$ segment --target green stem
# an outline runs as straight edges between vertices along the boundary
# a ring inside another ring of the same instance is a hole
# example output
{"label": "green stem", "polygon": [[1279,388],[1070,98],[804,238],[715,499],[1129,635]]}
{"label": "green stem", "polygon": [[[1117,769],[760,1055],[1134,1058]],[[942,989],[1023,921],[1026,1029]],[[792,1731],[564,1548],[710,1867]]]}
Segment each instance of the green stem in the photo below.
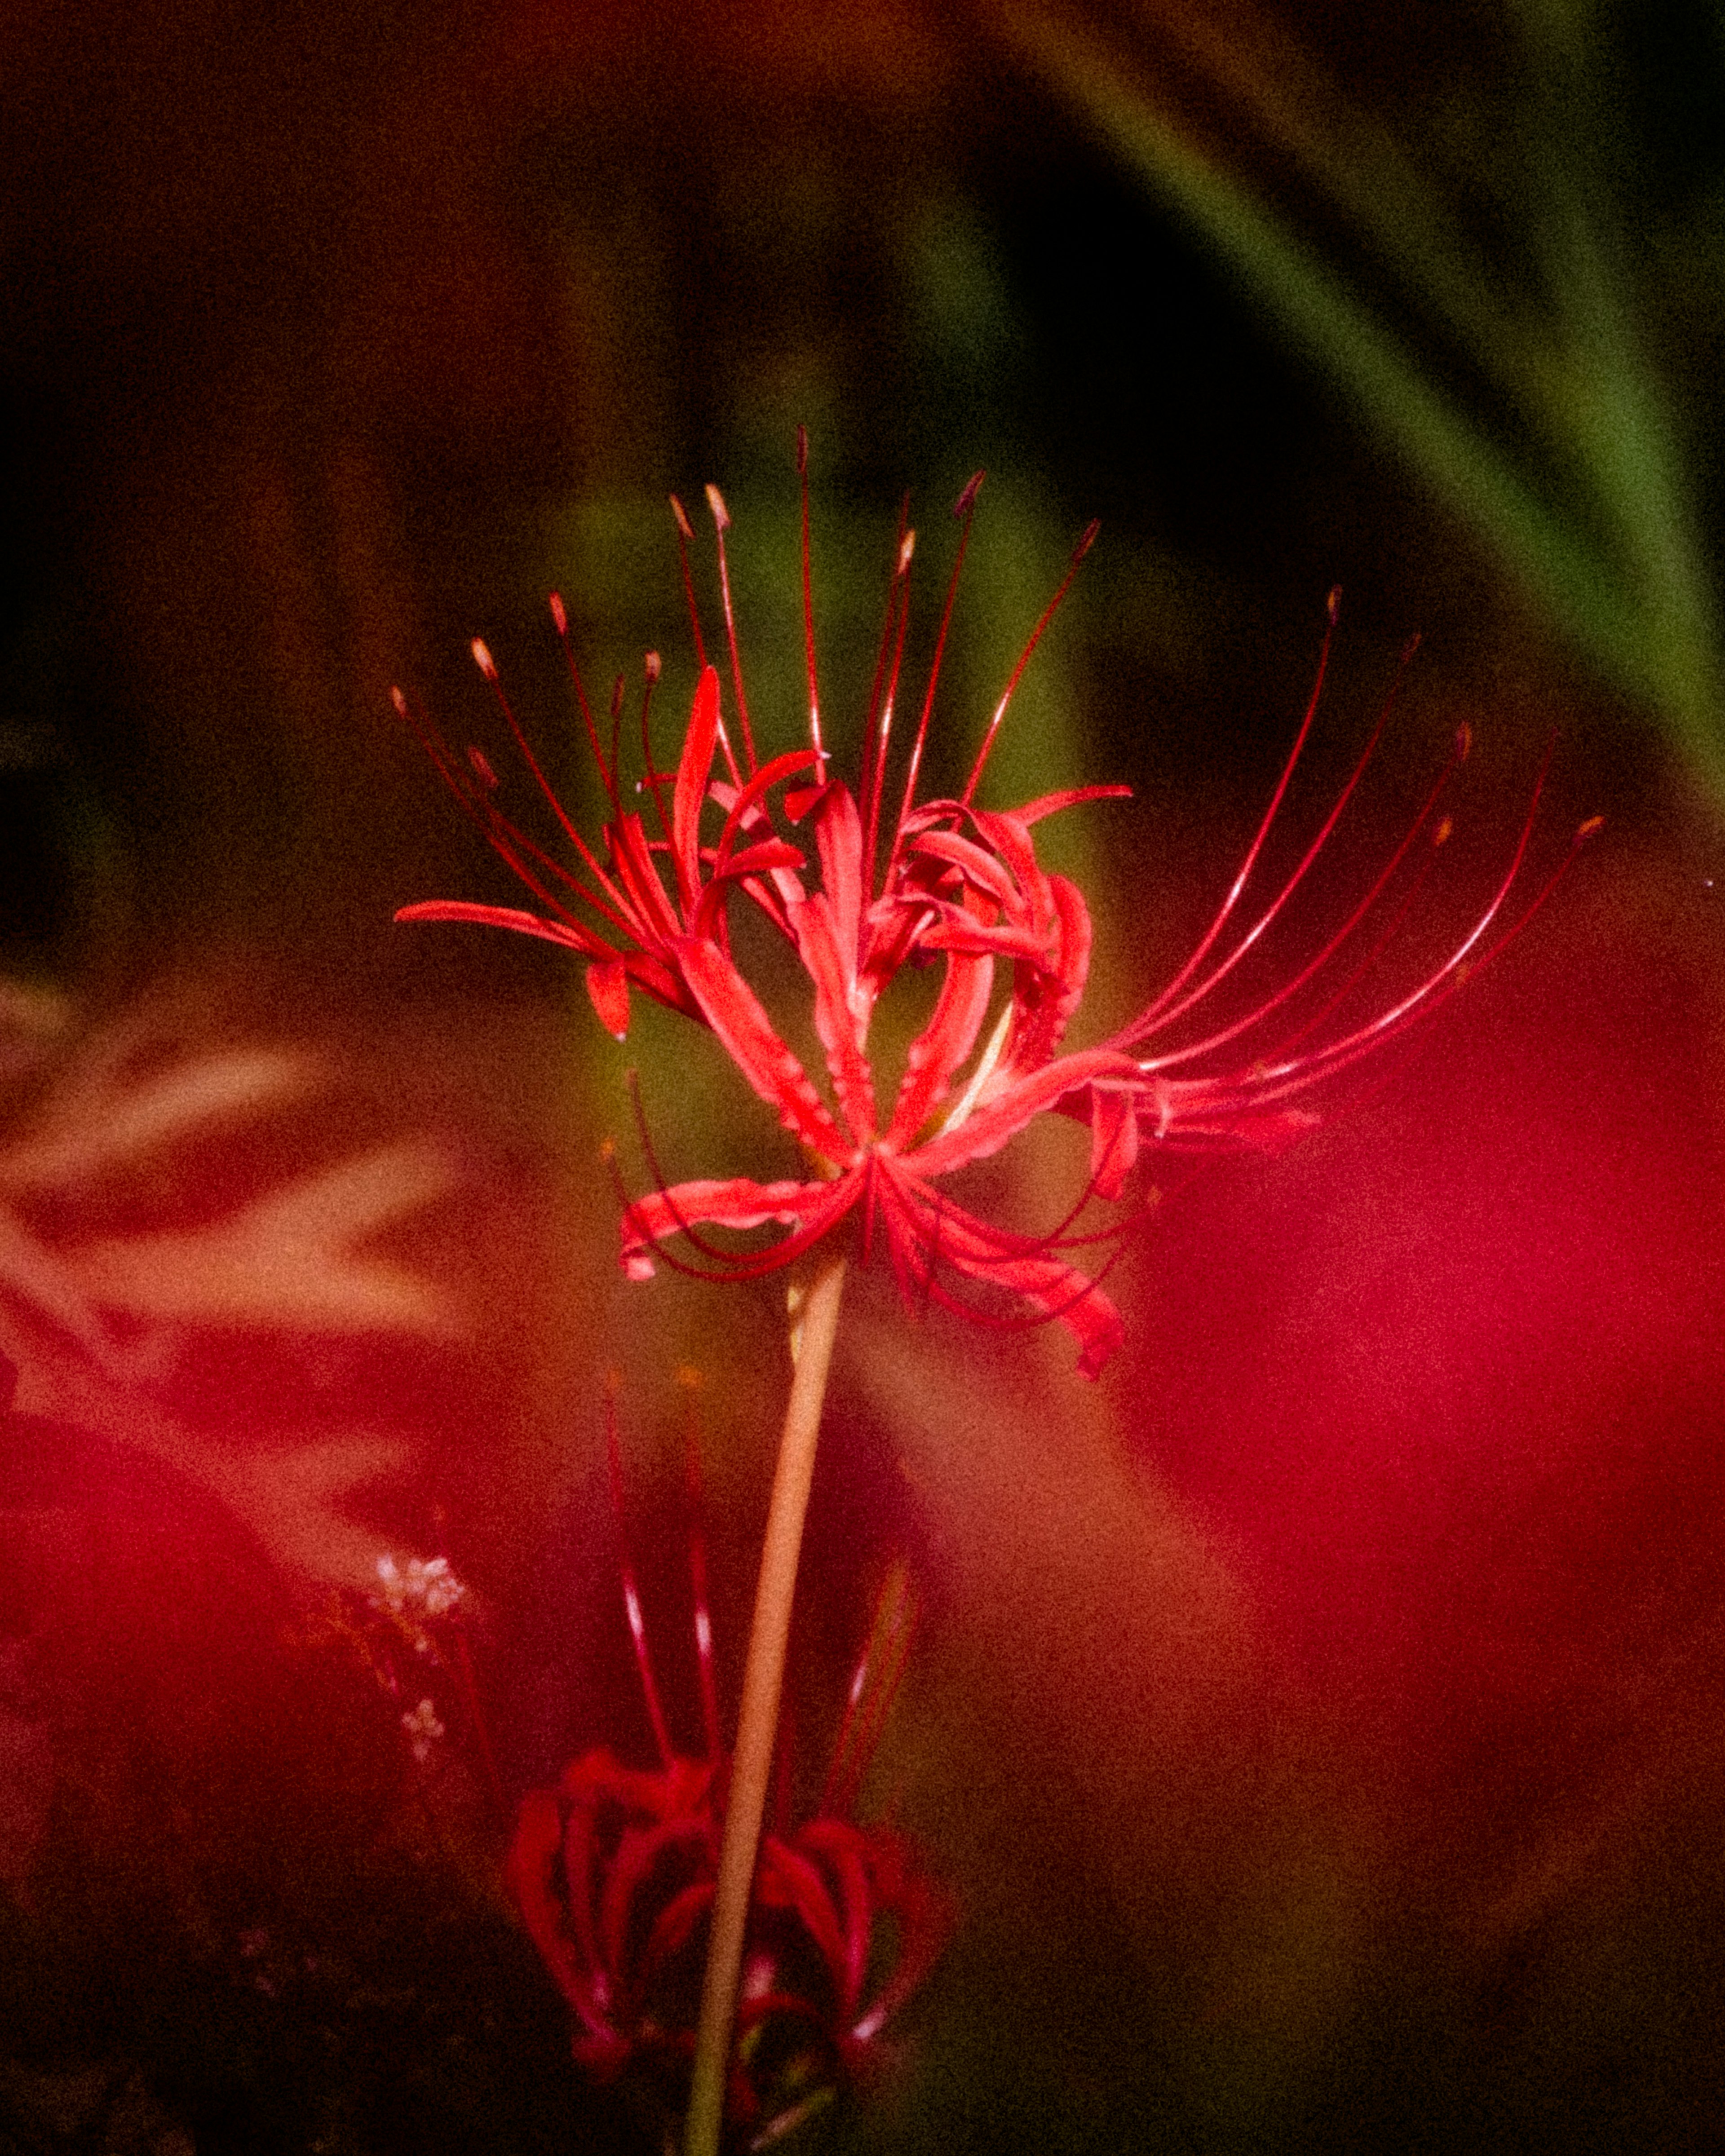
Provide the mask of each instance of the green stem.
{"label": "green stem", "polygon": [[825,1255],[793,1317],[791,1337],[794,1368],[766,1528],[721,1840],[684,2146],[685,2156],[718,2156],[747,1922],[763,1814],[772,1769],[793,1602],[824,1394],[837,1327],[847,1261],[837,1252]]}

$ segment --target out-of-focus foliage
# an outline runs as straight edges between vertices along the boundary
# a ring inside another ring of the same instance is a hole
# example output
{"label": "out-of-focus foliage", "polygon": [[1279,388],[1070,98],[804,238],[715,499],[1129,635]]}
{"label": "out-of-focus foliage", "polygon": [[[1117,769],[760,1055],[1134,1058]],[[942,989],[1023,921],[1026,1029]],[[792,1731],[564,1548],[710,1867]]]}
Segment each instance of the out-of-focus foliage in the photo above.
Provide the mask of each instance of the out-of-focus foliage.
{"label": "out-of-focus foliage", "polygon": [[1674,734],[1717,794],[1725,793],[1725,724],[1716,534],[1707,517],[1707,418],[1724,318],[1719,301],[1725,165],[1689,139],[1700,107],[1716,121],[1725,71],[1717,20],[1661,9],[1660,28],[1607,0],[1503,0],[1455,9],[1425,66],[1415,30],[1394,85],[1362,79],[1348,10],[1292,27],[1281,9],[1252,0],[1158,0],[1099,8],[1004,0],[999,17],[1010,42],[1215,254],[1259,309],[1470,528],[1582,654]]}

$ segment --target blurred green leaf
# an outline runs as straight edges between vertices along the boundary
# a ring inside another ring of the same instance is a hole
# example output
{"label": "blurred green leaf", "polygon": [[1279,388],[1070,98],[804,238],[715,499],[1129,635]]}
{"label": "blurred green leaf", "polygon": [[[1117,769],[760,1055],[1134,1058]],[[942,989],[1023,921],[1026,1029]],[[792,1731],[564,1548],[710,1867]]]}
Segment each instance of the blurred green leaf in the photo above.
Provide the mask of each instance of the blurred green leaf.
{"label": "blurred green leaf", "polygon": [[[1034,0],[1008,0],[1000,17],[1009,41],[1227,266],[1255,304],[1331,380],[1508,572],[1579,654],[1668,729],[1725,800],[1719,609],[1665,384],[1652,362],[1607,148],[1623,138],[1613,64],[1591,8],[1578,0],[1509,0],[1510,35],[1526,64],[1489,114],[1513,178],[1491,207],[1509,226],[1514,267],[1493,264],[1450,206],[1454,180],[1404,149],[1382,118],[1355,104],[1298,40],[1245,0],[1198,16],[1168,0],[1141,0],[1138,37],[1122,45]],[[1209,134],[1187,116],[1156,64],[1173,59],[1219,97],[1226,127]],[[1255,171],[1246,138],[1254,136],[1316,203],[1303,221]]]}

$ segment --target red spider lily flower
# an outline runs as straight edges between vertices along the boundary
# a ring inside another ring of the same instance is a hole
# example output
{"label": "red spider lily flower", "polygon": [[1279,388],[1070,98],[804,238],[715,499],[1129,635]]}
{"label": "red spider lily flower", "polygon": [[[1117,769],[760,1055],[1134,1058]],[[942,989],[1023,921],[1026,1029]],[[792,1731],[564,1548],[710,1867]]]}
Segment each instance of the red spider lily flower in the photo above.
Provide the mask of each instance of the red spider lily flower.
{"label": "red spider lily flower", "polygon": [[[558,804],[501,691],[506,721],[579,859],[572,870],[538,847],[495,808],[490,767],[475,750],[468,771],[421,725],[441,771],[495,848],[546,906],[547,915],[452,901],[408,906],[396,918],[479,921],[549,938],[586,956],[591,999],[614,1033],[626,1031],[630,983],[706,1024],[803,1150],[813,1172],[804,1179],[667,1181],[624,1207],[621,1258],[632,1278],[649,1276],[656,1256],[707,1277],[751,1278],[790,1263],[855,1214],[865,1255],[880,1240],[904,1295],[1004,1323],[951,1283],[989,1291],[1033,1321],[1059,1319],[1076,1336],[1082,1372],[1095,1376],[1120,1344],[1122,1322],[1099,1281],[1063,1253],[1121,1241],[1124,1227],[1087,1232],[1076,1224],[1091,1198],[1117,1199],[1142,1149],[1280,1145],[1317,1121],[1310,1096],[1435,1008],[1526,924],[1557,876],[1506,927],[1498,926],[1531,844],[1543,773],[1501,881],[1455,943],[1358,1015],[1363,982],[1378,980],[1425,873],[1415,845],[1449,834],[1437,812],[1447,770],[1354,909],[1245,1011],[1207,1025],[1205,1007],[1283,920],[1361,783],[1389,711],[1301,860],[1242,929],[1233,927],[1313,726],[1329,650],[1266,817],[1211,926],[1171,983],[1128,1024],[1096,1047],[1060,1052],[1086,984],[1092,927],[1082,893],[1037,861],[1034,828],[1053,813],[1128,790],[1097,785],[1050,795],[1010,810],[983,808],[974,798],[1014,691],[1098,528],[1091,525],[1012,671],[960,796],[916,799],[937,682],[981,475],[959,497],[960,544],[895,817],[887,802],[888,751],[908,613],[912,534],[901,525],[855,791],[830,775],[820,721],[809,565],[806,444],[799,436],[809,746],[760,762],[755,752],[731,600],[722,499],[710,487],[741,755],[723,722],[719,674],[706,660],[688,572],[687,518],[673,497],[701,674],[675,775],[654,768],[643,699],[644,788],[657,810],[658,837],[621,795],[617,747],[620,680],[608,757],[571,660],[588,737],[612,807],[602,862]],[[1029,1237],[996,1227],[957,1205],[942,1185],[956,1171],[995,1153],[1047,1110],[1089,1122],[1091,1166],[1078,1204],[1052,1234]],[[752,903],[790,946],[808,977],[829,1088],[824,1091],[786,1042],[732,954],[727,908],[737,894]],[[939,963],[945,971],[932,1015],[908,1050],[896,1100],[880,1101],[868,1040],[876,1003],[901,968]],[[725,1249],[704,1230],[786,1229],[764,1249]],[[489,652],[475,644],[481,670],[497,685]]]}
{"label": "red spider lily flower", "polygon": [[[711,1639],[698,1527],[691,1542],[707,1753],[698,1761],[675,1752],[654,1676],[632,1570],[624,1559],[624,1601],[660,1764],[642,1770],[597,1748],[566,1768],[556,1789],[531,1791],[522,1801],[506,1874],[524,1923],[572,2010],[574,2056],[600,2082],[624,2076],[666,2123],[685,2109],[710,1910],[717,1873],[726,1763],[719,1753]],[[852,1686],[843,1727],[815,1817],[762,1835],[726,2098],[726,2121],[732,2145],[762,2147],[883,2063],[888,2026],[927,1976],[951,1930],[952,1906],[900,1834],[855,1823],[848,1815],[903,1668],[913,1612],[902,1568],[890,1576]],[[614,1413],[610,1421],[614,1491],[618,1485]]]}

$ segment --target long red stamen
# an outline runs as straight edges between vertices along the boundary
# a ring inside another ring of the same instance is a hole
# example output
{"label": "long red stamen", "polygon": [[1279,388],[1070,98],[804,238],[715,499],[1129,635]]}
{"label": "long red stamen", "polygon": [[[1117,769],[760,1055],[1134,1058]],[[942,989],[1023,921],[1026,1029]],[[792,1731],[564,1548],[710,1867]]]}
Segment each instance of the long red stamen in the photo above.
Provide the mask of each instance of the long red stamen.
{"label": "long red stamen", "polygon": [[[1446,816],[1435,832],[1425,857],[1387,922],[1348,975],[1312,1014],[1280,1044],[1276,1052],[1278,1060],[1288,1055],[1301,1041],[1318,1032],[1347,1004],[1361,983],[1375,969],[1401,932],[1428,882],[1440,846],[1446,842],[1451,829],[1450,819]],[[1259,1019],[1273,1006],[1266,1004],[1254,1016]],[[1389,879],[1381,876],[1377,889],[1381,891]],[[1332,951],[1342,939],[1338,937],[1330,947]]]}
{"label": "long red stamen", "polygon": [[412,705],[398,686],[392,690],[392,701],[399,716],[408,720],[441,778],[475,827],[526,886],[567,925],[586,932],[583,923],[552,895],[525,864],[530,858],[626,937],[635,934],[629,902],[583,844],[578,850],[603,890],[594,891],[503,816],[487,796],[497,780],[481,752],[469,752],[477,783],[467,777],[425,715]]}
{"label": "long red stamen", "polygon": [[871,802],[878,793],[876,741],[877,726],[891,652],[899,594],[899,581],[904,568],[910,498],[908,491],[901,501],[885,613],[863,728],[858,796],[866,822]]}
{"label": "long red stamen", "polygon": [[800,549],[805,655],[809,702],[810,738],[817,756],[816,783],[825,783],[826,757],[821,730],[812,590],[809,479],[809,439],[806,427],[799,424],[797,430],[797,456],[800,501]]}
{"label": "long red stamen", "polygon": [[1338,1072],[1408,1028],[1424,1010],[1438,1006],[1513,942],[1549,898],[1587,839],[1599,827],[1599,819],[1591,819],[1579,828],[1562,863],[1503,936],[1477,960],[1469,957],[1495,921],[1519,875],[1529,846],[1555,746],[1555,738],[1542,767],[1512,863],[1491,901],[1453,953],[1397,1003],[1366,1025],[1306,1059],[1284,1062],[1281,1055],[1253,1070],[1254,1100],[1268,1102],[1283,1099]]}
{"label": "long red stamen", "polygon": [[554,591],[548,595],[548,606],[564,654],[593,757],[614,814],[620,808],[616,779],[615,742],[608,763],[598,735],[593,717],[568,634],[567,613],[561,595]]}
{"label": "long red stamen", "polygon": [[906,1565],[896,1561],[881,1586],[869,1636],[855,1669],[840,1728],[817,1809],[818,1817],[845,1817],[851,1813],[864,1776],[906,1667],[916,1621],[916,1595]]}
{"label": "long red stamen", "polygon": [[[673,1188],[663,1170],[652,1137],[641,1097],[639,1071],[632,1068],[624,1075],[639,1140],[656,1190],[671,1206],[680,1234],[696,1250],[728,1270],[738,1255],[706,1240],[692,1224],[685,1222],[676,1210],[672,1196]],[[625,1209],[633,1203],[625,1198]]]}
{"label": "long red stamen", "polygon": [[752,776],[757,767],[744,689],[730,581],[726,536],[732,520],[717,486],[709,483],[705,490],[715,527],[722,606],[734,686],[747,770]]}
{"label": "long red stamen", "polygon": [[677,1374],[685,1404],[685,1481],[690,1518],[690,1563],[696,1640],[707,1759],[716,1768],[721,1753],[705,1545],[698,1394],[701,1381],[699,1372],[685,1366]]}
{"label": "long red stamen", "polygon": [[[948,1312],[999,1332],[1024,1332],[1061,1321],[1101,1290],[1125,1252],[1124,1236],[1094,1275],[1087,1276],[1072,1268],[1066,1269],[1075,1283],[1072,1292],[1063,1300],[1048,1306],[1010,1312],[993,1312],[951,1291],[937,1279],[932,1280],[928,1294],[935,1305]],[[1004,1279],[1001,1289],[1022,1302],[1036,1299],[1020,1285]],[[973,1272],[973,1267],[968,1260],[963,1270]],[[1003,1255],[1003,1268],[1010,1261]]]}
{"label": "long red stamen", "polygon": [[694,536],[691,524],[679,496],[672,492],[668,498],[677,530],[680,570],[687,609],[696,647],[698,671],[705,671],[707,662],[692,577],[689,550]]}
{"label": "long red stamen", "polygon": [[[701,1234],[696,1224],[685,1219],[675,1202],[675,1188],[665,1176],[640,1099],[639,1073],[632,1069],[625,1075],[638,1135],[656,1191],[670,1209],[678,1234],[701,1255],[713,1260],[713,1270],[694,1265],[665,1248],[663,1240],[654,1245],[655,1254],[681,1275],[709,1281],[740,1282],[760,1278],[789,1264],[829,1233],[848,1205],[830,1218],[822,1217],[811,1227],[793,1230],[757,1252],[737,1252],[718,1246]],[[608,1142],[600,1149],[624,1215],[633,1212],[634,1206]]]}
{"label": "long red stamen", "polygon": [[672,844],[672,823],[665,806],[664,788],[675,786],[675,774],[660,770],[655,765],[651,745],[649,721],[652,692],[661,676],[661,660],[657,651],[648,651],[644,657],[644,677],[639,721],[643,758],[642,789],[649,793],[655,804],[665,845]]}
{"label": "long red stamen", "polygon": [[[565,835],[618,912],[607,915],[624,926],[629,910],[625,895],[615,886],[563,807],[533,752],[506,696],[488,647],[482,639],[474,639],[470,648],[476,664],[491,688],[519,751]],[[512,837],[579,891],[578,882],[511,826],[505,824]],[[490,812],[500,822],[505,822],[495,809]]]}
{"label": "long red stamen", "polygon": [[1100,533],[1100,521],[1093,519],[1085,530],[1072,552],[1067,571],[1026,642],[994,711],[969,778],[960,798],[963,805],[970,804],[1014,692],[1036,647],[1067,594],[1080,566]]}
{"label": "long red stamen", "polygon": [[1340,601],[1339,587],[1328,594],[1327,622],[1316,677],[1302,723],[1260,824],[1230,891],[1212,923],[1180,970],[1130,1029],[1132,1038],[1141,1038],[1152,1028],[1202,965],[1225,927],[1252,873],[1292,778],[1317,715],[1330,654]]}
{"label": "long red stamen", "polygon": [[986,474],[978,470],[966,485],[954,505],[952,514],[961,525],[960,539],[949,583],[917,731],[907,769],[899,823],[901,829],[912,808],[947,634],[973,521],[976,501]]}
{"label": "long red stamen", "polygon": [[[696,652],[698,673],[704,672],[708,663],[701,630],[694,588],[689,549],[693,540],[693,528],[679,496],[673,492],[668,497],[677,529],[680,571]],[[741,785],[743,780],[721,716],[717,731],[732,783]]]}
{"label": "long red stamen", "polygon": [[[907,627],[910,595],[909,569],[915,547],[915,531],[906,528],[901,540],[893,588],[890,593],[888,624],[893,638],[887,668],[884,698],[880,706],[877,723],[870,728],[874,753],[870,773],[866,839],[863,856],[865,889],[871,891],[875,889],[875,866],[891,732]],[[897,600],[896,620],[891,610],[894,594]]]}
{"label": "long red stamen", "polygon": [[[1327,844],[1374,754],[1394,706],[1393,688],[1365,749],[1303,857],[1276,896],[1228,957],[1182,998],[1153,1019],[1148,1013],[1116,1038],[1121,1046],[1141,1041],[1169,1026],[1209,995],[1245,957],[1277,918]],[[1355,911],[1313,960],[1249,1018],[1197,1045],[1146,1066],[1160,1068],[1183,1060],[1235,1036],[1259,1018],[1290,999],[1327,961],[1371,911],[1399,865],[1466,753],[1466,736],[1458,737],[1457,752],[1430,791],[1416,819]],[[1404,670],[1412,654],[1412,645],[1404,654]]]}
{"label": "long red stamen", "polygon": [[619,672],[614,675],[608,714],[610,723],[611,755],[613,767],[616,766],[619,752],[622,718],[626,694],[625,675]]}
{"label": "long red stamen", "polygon": [[611,1496],[619,1541],[620,1566],[625,1608],[648,1713],[663,1766],[669,1771],[675,1764],[675,1755],[652,1669],[640,1600],[628,1548],[617,1408],[618,1373],[614,1370],[608,1373],[605,1394],[605,1422]]}

